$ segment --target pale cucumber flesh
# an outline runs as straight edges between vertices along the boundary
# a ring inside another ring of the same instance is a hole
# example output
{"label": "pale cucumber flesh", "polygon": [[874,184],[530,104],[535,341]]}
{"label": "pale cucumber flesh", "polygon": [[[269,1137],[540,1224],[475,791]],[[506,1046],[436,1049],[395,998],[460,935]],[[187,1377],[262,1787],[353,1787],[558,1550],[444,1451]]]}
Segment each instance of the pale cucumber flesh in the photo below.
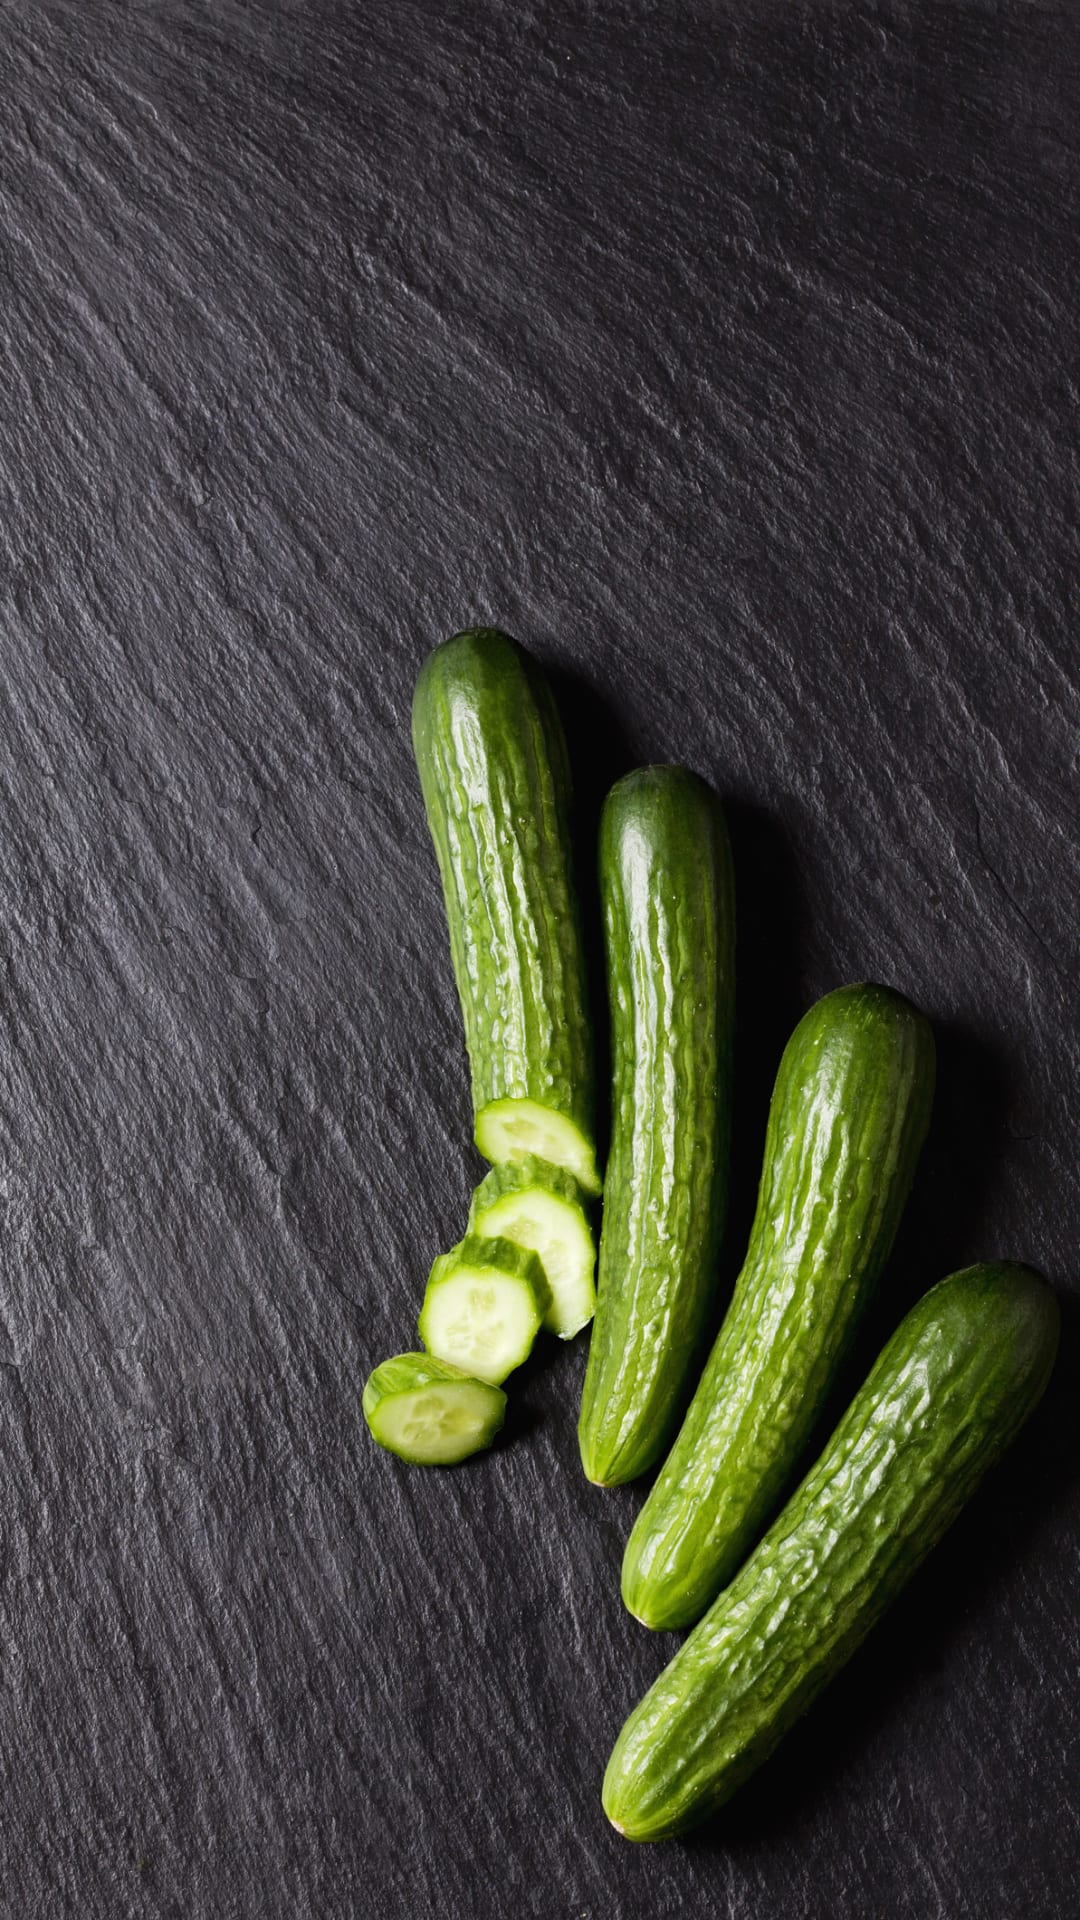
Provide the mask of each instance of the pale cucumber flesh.
{"label": "pale cucumber flesh", "polygon": [[551,1304],[544,1318],[545,1328],[568,1340],[591,1321],[595,1308],[595,1249],[592,1234],[582,1209],[539,1186],[506,1194],[474,1219],[474,1232],[506,1238],[535,1252],[542,1263],[551,1292]]}
{"label": "pale cucumber flesh", "polygon": [[520,1275],[500,1272],[496,1268],[459,1261],[445,1274],[430,1282],[418,1328],[427,1350],[481,1380],[496,1385],[527,1358],[541,1324],[544,1308],[534,1288]]}
{"label": "pale cucumber flesh", "polygon": [[489,1102],[476,1116],[474,1141],[478,1149],[493,1165],[510,1164],[532,1156],[547,1161],[571,1173],[585,1192],[594,1196],[600,1194],[602,1185],[592,1143],[577,1124],[564,1114],[532,1100],[508,1098]]}
{"label": "pale cucumber flesh", "polygon": [[378,1443],[407,1461],[419,1464],[444,1465],[455,1464],[488,1445],[502,1423],[505,1401],[501,1395],[496,1400],[494,1388],[478,1380],[470,1380],[455,1384],[436,1384],[410,1392],[390,1396],[381,1402],[368,1423]]}
{"label": "pale cucumber flesh", "polygon": [[483,1383],[428,1353],[413,1352],[392,1356],[374,1369],[363,1390],[363,1415],[377,1444],[414,1464],[453,1465],[489,1445],[503,1423],[507,1398],[498,1387]]}

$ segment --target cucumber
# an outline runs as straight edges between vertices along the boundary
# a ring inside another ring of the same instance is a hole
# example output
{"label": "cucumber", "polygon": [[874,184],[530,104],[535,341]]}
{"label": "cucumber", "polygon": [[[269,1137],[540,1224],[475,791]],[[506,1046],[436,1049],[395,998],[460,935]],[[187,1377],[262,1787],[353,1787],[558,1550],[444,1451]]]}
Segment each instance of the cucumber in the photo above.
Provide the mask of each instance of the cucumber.
{"label": "cucumber", "polygon": [[922,1298],[894,1334],[812,1470],[727,1591],[722,1594],[624,1725],[607,1768],[602,1799],[609,1819],[627,1838],[646,1840],[677,1836],[721,1805],[763,1760],[846,1660],[950,1524],[985,1472],[1003,1453],[1039,1400],[1052,1370],[1060,1330],[1057,1302],[1044,1281],[1027,1267],[988,1263],[951,1275]]}
{"label": "cucumber", "polygon": [[576,1181],[565,1170],[531,1156],[516,1164],[493,1168],[473,1193],[468,1226],[469,1234],[506,1238],[537,1253],[552,1294],[543,1325],[560,1337],[568,1340],[591,1320],[595,1305],[594,1269],[596,1256],[593,1236]]}
{"label": "cucumber", "polygon": [[889,1252],[928,1123],[934,1083],[934,1046],[929,1024],[904,998],[883,986],[859,985],[829,993],[803,1017],[783,1054],[770,1110],[761,1183],[748,1251],[729,1308],[677,1439],[631,1532],[624,1556],[621,1590],[627,1607],[643,1623],[660,1629],[692,1625],[735,1571],[771,1515],[813,1427],[847,1342]]}
{"label": "cucumber", "polygon": [[427,1351],[485,1382],[496,1385],[527,1358],[551,1301],[550,1289],[537,1255],[507,1239],[469,1236],[449,1252],[436,1259],[431,1270],[417,1329]]}
{"label": "cucumber", "polygon": [[503,1423],[507,1396],[497,1387],[469,1376],[458,1368],[426,1353],[406,1353],[384,1361],[371,1374],[363,1392],[362,1411],[376,1443],[411,1463],[450,1466],[489,1446]]}
{"label": "cucumber", "polygon": [[572,887],[568,828],[569,772],[565,741],[549,686],[537,664],[509,637],[493,629],[457,633],[427,657],[416,684],[412,717],[414,752],[443,885],[454,971],[463,1014],[471,1070],[476,1146],[494,1165],[535,1155],[567,1169],[590,1194],[600,1192],[593,1126],[593,1071],[579,915]]}
{"label": "cucumber", "polygon": [[615,784],[604,805],[600,836],[600,875],[613,1046],[613,1121],[601,1234],[597,1312],[591,1339],[579,1424],[580,1455],[587,1478],[605,1486],[627,1481],[646,1471],[667,1447],[683,1407],[717,1282],[717,1262],[726,1202],[734,990],[734,893],[730,847],[722,809],[709,787],[684,767],[658,766],[637,770]]}

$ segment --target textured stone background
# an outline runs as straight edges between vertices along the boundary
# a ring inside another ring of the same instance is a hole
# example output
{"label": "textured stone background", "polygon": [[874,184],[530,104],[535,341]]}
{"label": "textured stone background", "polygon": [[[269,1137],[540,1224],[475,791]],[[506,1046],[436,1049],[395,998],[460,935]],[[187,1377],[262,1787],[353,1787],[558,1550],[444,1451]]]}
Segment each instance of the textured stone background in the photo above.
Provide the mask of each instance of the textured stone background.
{"label": "textured stone background", "polygon": [[[685,1914],[755,1920],[1072,1916],[1077,1904],[1077,1333],[1078,644],[1069,605],[1079,554],[1080,16],[1073,10],[941,5],[312,4],[7,0],[0,23],[0,1275],[0,1908],[14,1920],[56,1915],[616,1920]],[[766,1095],[786,1029],[811,996],[863,974],[898,983],[933,1014],[942,1053],[938,1119],[864,1360],[916,1290],[966,1258],[1001,1252],[1039,1262],[1067,1300],[1064,1359],[1043,1413],[886,1625],[766,1774],[693,1844],[634,1852],[605,1828],[598,1778],[620,1720],[669,1651],[620,1610],[617,1559],[640,1494],[585,1488],[573,1428],[584,1350],[545,1350],[520,1380],[507,1445],[454,1476],[423,1476],[374,1453],[358,1414],[368,1367],[408,1341],[427,1263],[459,1231],[474,1178],[459,1023],[406,724],[417,663],[443,634],[477,619],[506,624],[554,667],[578,763],[586,873],[598,799],[611,774],[646,756],[687,759],[730,801],[742,897],[735,1269],[751,1206]]]}

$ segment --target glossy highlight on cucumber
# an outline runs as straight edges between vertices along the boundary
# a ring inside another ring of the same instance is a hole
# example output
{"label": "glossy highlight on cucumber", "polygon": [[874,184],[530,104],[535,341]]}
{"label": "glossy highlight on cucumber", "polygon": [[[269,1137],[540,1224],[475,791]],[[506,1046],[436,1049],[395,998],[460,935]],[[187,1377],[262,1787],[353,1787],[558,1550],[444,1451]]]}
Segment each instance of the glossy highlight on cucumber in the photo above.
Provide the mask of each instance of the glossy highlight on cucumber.
{"label": "glossy highlight on cucumber", "polygon": [[774,1512],[823,1407],[825,1395],[892,1245],[929,1119],[936,1066],[932,1033],[924,1017],[900,994],[881,986],[865,984],[838,989],[815,1004],[799,1023],[783,1055],[771,1104],[757,1208],[745,1261],[734,1294],[682,1427],[629,1537],[623,1563],[622,1592],[629,1611],[651,1628],[692,1626],[735,1571]]}
{"label": "glossy highlight on cucumber", "polygon": [[471,1072],[476,1146],[495,1165],[534,1155],[566,1168],[589,1194],[600,1192],[593,1123],[593,1065],[578,907],[572,883],[568,820],[570,781],[565,741],[550,688],[538,664],[514,641],[495,629],[472,629],[453,636],[427,657],[416,684],[412,717],[414,750],[444,892],[454,973],[462,1009]]}
{"label": "glossy highlight on cucumber", "polygon": [[1059,1310],[1047,1283],[1026,1267],[1004,1263],[970,1267],[943,1280],[919,1301],[890,1340],[817,1462],[731,1585],[722,1594],[627,1721],[612,1753],[602,1788],[605,1811],[620,1833],[633,1840],[659,1840],[686,1832],[723,1804],[805,1712],[927,1555],[1036,1406],[1048,1382],[1059,1340]]}
{"label": "glossy highlight on cucumber", "polygon": [[599,864],[613,1047],[613,1120],[600,1245],[598,1296],[579,1421],[579,1445],[587,1478],[604,1486],[628,1481],[646,1471],[663,1453],[684,1408],[716,1284],[719,1247],[726,1208],[734,993],[734,888],[730,847],[721,804],[708,786],[684,766],[655,766],[637,770],[615,784],[602,813]]}

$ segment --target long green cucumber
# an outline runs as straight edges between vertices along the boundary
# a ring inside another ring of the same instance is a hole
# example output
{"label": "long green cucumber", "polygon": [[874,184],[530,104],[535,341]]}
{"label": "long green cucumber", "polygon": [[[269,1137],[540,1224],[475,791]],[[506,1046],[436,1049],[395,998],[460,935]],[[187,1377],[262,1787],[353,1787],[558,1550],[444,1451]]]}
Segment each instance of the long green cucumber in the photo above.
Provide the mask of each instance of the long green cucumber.
{"label": "long green cucumber", "polygon": [[532,1153],[567,1168],[589,1193],[600,1192],[593,1126],[593,1071],[579,915],[572,885],[568,827],[569,773],[565,741],[549,686],[538,665],[510,638],[496,630],[478,629],[456,634],[427,657],[416,684],[412,718],[414,750],[444,891],[454,972],[463,1014],[472,1081],[476,1145],[492,1163],[510,1162]]}
{"label": "long green cucumber", "polygon": [[817,1003],[799,1023],[782,1057],[770,1111],[759,1196],[748,1251],[729,1308],[679,1434],[630,1535],[623,1562],[622,1591],[627,1608],[647,1625],[659,1628],[690,1626],[731,1577],[773,1512],[814,1426],[848,1340],[890,1250],[928,1123],[934,1080],[934,1045],[928,1022],[902,996],[881,986],[860,985],[836,990]]}
{"label": "long green cucumber", "polygon": [[604,805],[600,836],[600,875],[613,1046],[613,1121],[600,1244],[598,1294],[579,1423],[580,1452],[588,1479],[606,1485],[628,1481],[647,1470],[665,1450],[682,1409],[717,1281],[717,1261],[726,1201],[734,989],[734,891],[730,847],[721,805],[707,785],[682,766],[657,766],[637,770],[615,784]]}
{"label": "long green cucumber", "polygon": [[813,1468],[729,1588],[722,1594],[627,1721],[611,1756],[603,1787],[604,1810],[620,1832],[635,1841],[679,1835],[719,1807],[766,1757],[856,1647],[931,1549],[1033,1410],[1049,1378],[1058,1344],[1059,1314],[1055,1298],[1040,1276],[1021,1266],[989,1263],[956,1273],[932,1288],[901,1323]]}

